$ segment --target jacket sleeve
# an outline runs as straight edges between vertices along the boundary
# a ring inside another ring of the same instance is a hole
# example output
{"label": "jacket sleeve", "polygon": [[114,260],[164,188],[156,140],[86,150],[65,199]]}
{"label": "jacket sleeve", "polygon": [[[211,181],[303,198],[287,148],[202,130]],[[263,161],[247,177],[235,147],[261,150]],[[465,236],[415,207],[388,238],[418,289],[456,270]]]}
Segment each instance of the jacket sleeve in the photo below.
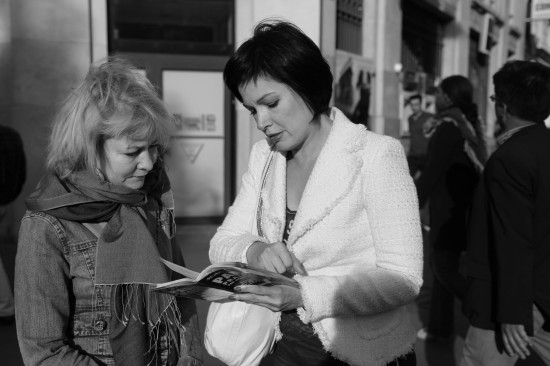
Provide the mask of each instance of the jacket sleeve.
{"label": "jacket sleeve", "polygon": [[363,173],[363,205],[366,209],[369,222],[363,224],[370,225],[375,249],[376,261],[374,269],[358,265],[350,274],[343,276],[296,276],[301,285],[305,309],[298,309],[303,322],[314,322],[329,317],[360,315],[370,315],[391,310],[411,302],[418,295],[422,282],[423,250],[417,197],[415,188],[410,175],[402,145],[393,138],[385,137],[383,143]]}
{"label": "jacket sleeve", "polygon": [[266,141],[261,141],[253,146],[249,161],[248,171],[243,175],[239,192],[235,200],[229,209],[223,223],[218,229],[210,243],[209,258],[212,263],[227,262],[240,262],[247,263],[246,253],[249,247],[256,241],[267,242],[265,239],[258,235],[255,221],[258,198],[260,187],[261,174],[269,153]]}
{"label": "jacket sleeve", "polygon": [[81,352],[73,345],[66,332],[69,325],[71,313],[70,305],[71,283],[69,266],[64,257],[62,241],[55,228],[46,216],[31,214],[24,217],[20,228],[15,273],[15,293],[16,321],[18,340],[21,352],[25,365],[55,366],[60,365],[97,365],[94,359]]}
{"label": "jacket sleeve", "polygon": [[528,324],[528,316],[532,313],[534,273],[534,243],[533,218],[535,214],[535,194],[532,189],[536,186],[532,179],[533,175],[531,167],[536,161],[532,159],[521,159],[521,153],[504,158],[495,156],[487,166],[486,177],[491,232],[494,236],[494,252],[496,256],[496,271],[497,287],[496,300],[497,308],[496,319],[499,323],[524,324],[527,329],[533,328]]}
{"label": "jacket sleeve", "polygon": [[416,183],[418,193],[419,205],[421,209],[429,198],[438,182],[442,179],[446,171],[454,153],[463,140],[458,129],[450,122],[443,122],[438,126],[436,131],[431,138],[429,144],[426,164],[421,174]]}

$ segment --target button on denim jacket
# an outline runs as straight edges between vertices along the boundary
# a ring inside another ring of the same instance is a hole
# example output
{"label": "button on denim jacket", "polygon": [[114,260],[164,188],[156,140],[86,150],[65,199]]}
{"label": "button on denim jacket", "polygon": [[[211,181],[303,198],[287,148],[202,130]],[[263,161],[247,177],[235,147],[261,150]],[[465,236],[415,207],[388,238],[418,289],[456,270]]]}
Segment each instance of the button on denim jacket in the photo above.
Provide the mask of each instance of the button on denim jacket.
{"label": "button on denim jacket", "polygon": [[[115,365],[109,339],[109,324],[111,320],[110,291],[104,286],[94,287],[97,237],[80,223],[55,218],[45,213],[30,211],[22,218],[16,261],[15,292],[17,329],[19,344],[25,365]],[[185,349],[181,350],[178,365],[201,365],[202,351],[199,338],[195,306],[178,299],[183,322],[186,329]],[[160,347],[166,346],[167,342],[160,340]],[[113,321],[118,321],[114,315]],[[165,365],[164,359],[160,364]]]}

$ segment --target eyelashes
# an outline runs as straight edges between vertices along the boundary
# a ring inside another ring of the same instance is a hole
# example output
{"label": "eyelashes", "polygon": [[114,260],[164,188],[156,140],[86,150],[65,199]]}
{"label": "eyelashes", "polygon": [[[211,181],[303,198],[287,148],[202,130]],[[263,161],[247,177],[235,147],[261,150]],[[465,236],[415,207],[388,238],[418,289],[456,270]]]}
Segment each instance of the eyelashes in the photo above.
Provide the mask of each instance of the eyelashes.
{"label": "eyelashes", "polygon": [[156,143],[154,144],[152,144],[147,147],[145,147],[138,149],[135,151],[126,153],[125,155],[129,157],[136,157],[138,156],[146,149],[155,151],[155,153],[158,153],[160,145]]}
{"label": "eyelashes", "polygon": [[[279,100],[278,100],[268,104],[264,104],[270,109],[272,109],[277,107],[279,103]],[[249,111],[251,116],[255,116],[257,112],[255,108],[247,107],[249,106],[244,105],[245,108]]]}

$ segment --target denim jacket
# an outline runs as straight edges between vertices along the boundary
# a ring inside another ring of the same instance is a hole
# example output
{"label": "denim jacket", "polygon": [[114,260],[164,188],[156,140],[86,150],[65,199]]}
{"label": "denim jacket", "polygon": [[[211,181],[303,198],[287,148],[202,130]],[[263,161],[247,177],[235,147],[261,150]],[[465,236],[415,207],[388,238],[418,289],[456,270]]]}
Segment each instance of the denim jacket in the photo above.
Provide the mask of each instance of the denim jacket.
{"label": "denim jacket", "polygon": [[[118,321],[116,315],[111,314],[110,291],[104,286],[94,287],[97,237],[83,225],[79,223],[55,218],[43,212],[28,211],[22,220],[16,259],[15,293],[17,331],[20,349],[25,365],[115,365],[109,338],[109,321]],[[184,347],[181,351],[178,365],[201,365],[202,350],[198,333],[198,325],[195,305],[186,300],[178,299],[183,324],[186,329]],[[158,224],[164,226],[164,220],[160,220]],[[166,360],[156,364],[166,365]],[[161,347],[168,343],[161,340]]]}

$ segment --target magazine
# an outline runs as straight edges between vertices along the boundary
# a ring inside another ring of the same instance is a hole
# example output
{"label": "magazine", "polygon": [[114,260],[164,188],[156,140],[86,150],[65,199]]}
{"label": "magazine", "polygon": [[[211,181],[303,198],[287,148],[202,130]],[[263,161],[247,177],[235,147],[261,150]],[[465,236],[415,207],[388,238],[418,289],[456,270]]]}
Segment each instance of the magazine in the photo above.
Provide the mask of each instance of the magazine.
{"label": "magazine", "polygon": [[234,287],[241,285],[259,285],[266,286],[281,285],[292,286],[298,288],[298,282],[281,274],[276,273],[252,267],[246,264],[238,262],[230,262],[214,264],[209,266],[199,273],[165,260],[161,259],[164,264],[170,269],[184,276],[184,278],[164,283],[158,284],[152,287],[151,291],[163,292],[177,296],[199,299],[210,301],[227,301],[230,295],[235,294]]}

